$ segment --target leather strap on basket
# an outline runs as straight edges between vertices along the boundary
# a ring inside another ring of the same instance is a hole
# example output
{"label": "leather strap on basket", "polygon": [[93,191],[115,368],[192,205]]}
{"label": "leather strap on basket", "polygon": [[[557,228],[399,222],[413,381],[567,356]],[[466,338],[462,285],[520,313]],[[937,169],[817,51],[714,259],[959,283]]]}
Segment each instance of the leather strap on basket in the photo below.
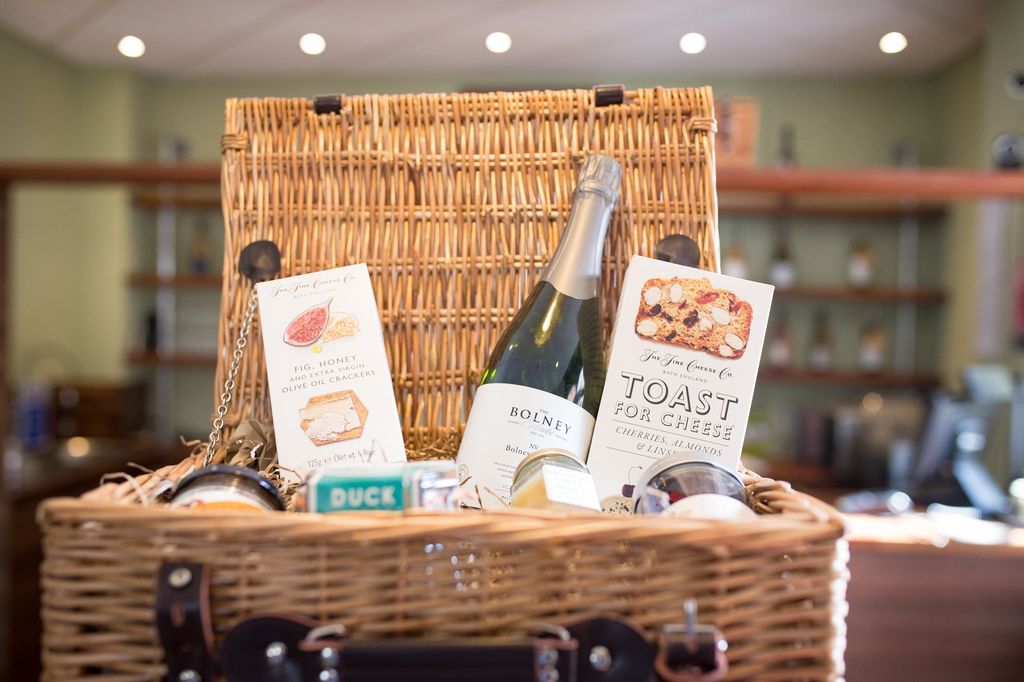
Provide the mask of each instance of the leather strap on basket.
{"label": "leather strap on basket", "polygon": [[[615,616],[589,618],[561,626],[548,626],[535,637],[471,638],[457,639],[389,638],[376,640],[348,639],[342,625],[322,625],[302,616],[279,614],[255,615],[237,624],[226,636],[220,651],[220,673],[230,682],[467,682],[478,679],[493,682],[635,682],[660,679],[665,682],[712,682],[723,679],[727,669],[724,638],[714,626],[694,625],[695,612],[687,608],[688,624],[664,626],[656,646],[650,643],[641,630]],[[200,682],[213,679],[217,671],[209,606],[209,574],[201,564],[174,562],[160,566],[156,595],[156,622],[167,665],[168,682]]]}
{"label": "leather strap on basket", "polygon": [[396,639],[366,640],[345,640],[343,628],[320,627],[306,618],[269,614],[252,617],[240,623],[227,634],[221,650],[221,672],[229,682],[465,682],[484,680],[491,682],[523,682],[528,680],[570,682],[608,679],[577,676],[577,642],[570,637],[498,638],[472,638],[456,640]]}
{"label": "leather strap on basket", "polygon": [[612,617],[590,618],[562,627],[551,627],[539,636],[523,638],[470,638],[454,640],[405,639],[345,640],[343,628],[319,627],[303,617],[269,614],[251,617],[227,633],[221,652],[221,670],[228,682],[465,682],[483,680],[490,682],[632,682],[654,680],[656,650],[639,630],[622,620]]}
{"label": "leather strap on basket", "polygon": [[156,623],[161,644],[165,652],[168,682],[196,682],[213,681],[215,672],[212,625],[209,609],[209,575],[202,564],[179,562],[163,563],[159,569],[156,590]]}

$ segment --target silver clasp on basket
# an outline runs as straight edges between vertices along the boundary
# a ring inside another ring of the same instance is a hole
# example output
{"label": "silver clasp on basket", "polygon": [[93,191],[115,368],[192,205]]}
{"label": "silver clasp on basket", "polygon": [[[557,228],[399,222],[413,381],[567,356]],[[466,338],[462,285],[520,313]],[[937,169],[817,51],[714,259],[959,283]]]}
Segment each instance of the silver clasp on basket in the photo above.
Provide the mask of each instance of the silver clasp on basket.
{"label": "silver clasp on basket", "polygon": [[[320,682],[340,682],[338,667],[340,661],[338,647],[327,644],[320,649],[320,672],[318,678]],[[303,639],[302,645],[311,645],[326,639],[337,641],[348,637],[348,631],[344,624],[337,623],[319,626],[310,630]]]}
{"label": "silver clasp on basket", "polygon": [[[541,643],[535,647],[535,658],[534,663],[536,674],[536,682],[559,682],[560,676],[558,669],[560,654],[558,649],[554,646]],[[572,638],[571,632],[564,627],[551,624],[539,624],[534,629],[534,633],[542,639],[556,639],[562,642],[569,642]]]}
{"label": "silver clasp on basket", "polygon": [[725,656],[728,644],[721,631],[712,624],[698,624],[697,619],[697,601],[691,598],[684,601],[685,625],[667,624],[663,626],[659,638],[658,652],[655,662],[655,668],[661,679],[670,682],[716,682],[723,679],[728,669],[728,662]]}

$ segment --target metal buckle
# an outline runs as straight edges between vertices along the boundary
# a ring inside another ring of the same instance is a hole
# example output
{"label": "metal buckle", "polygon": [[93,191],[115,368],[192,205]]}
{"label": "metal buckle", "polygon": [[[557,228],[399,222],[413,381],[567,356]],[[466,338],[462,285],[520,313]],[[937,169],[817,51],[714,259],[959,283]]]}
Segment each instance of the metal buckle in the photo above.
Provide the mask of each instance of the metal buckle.
{"label": "metal buckle", "polygon": [[[349,633],[344,624],[338,623],[318,626],[311,629],[302,640],[302,648],[306,650],[316,648],[307,645],[313,645],[324,640],[338,641],[347,638]],[[341,682],[338,666],[340,661],[338,648],[326,642],[320,649],[320,671],[318,677],[319,682]]]}

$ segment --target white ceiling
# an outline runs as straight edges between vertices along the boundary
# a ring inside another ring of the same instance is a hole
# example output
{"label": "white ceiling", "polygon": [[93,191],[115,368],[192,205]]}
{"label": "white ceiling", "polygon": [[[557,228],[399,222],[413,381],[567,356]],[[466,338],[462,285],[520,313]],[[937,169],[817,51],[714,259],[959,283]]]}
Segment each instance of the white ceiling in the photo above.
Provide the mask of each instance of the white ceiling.
{"label": "white ceiling", "polygon": [[[565,0],[1,0],[0,26],[75,63],[90,65],[123,65],[130,62],[115,51],[118,38],[129,33],[144,38],[148,52],[130,65],[146,73],[185,77],[329,73],[354,77],[426,77],[547,79],[629,74],[823,75],[864,73],[923,74],[944,67],[982,38],[986,0]],[[895,29],[907,34],[910,47],[900,55],[884,55],[877,49],[878,38]],[[685,56],[678,48],[679,37],[690,30],[706,34],[709,46],[701,55]],[[298,51],[298,36],[311,30],[325,35],[328,49],[314,58]],[[490,54],[482,45],[486,34],[499,29],[512,35],[513,49],[504,55]]]}

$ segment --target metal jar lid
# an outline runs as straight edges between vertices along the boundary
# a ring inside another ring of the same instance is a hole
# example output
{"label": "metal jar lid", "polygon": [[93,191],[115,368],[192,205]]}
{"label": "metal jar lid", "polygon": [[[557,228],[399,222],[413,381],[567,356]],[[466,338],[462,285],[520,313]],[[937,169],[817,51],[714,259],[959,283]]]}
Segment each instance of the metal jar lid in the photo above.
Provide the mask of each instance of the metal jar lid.
{"label": "metal jar lid", "polygon": [[219,464],[200,469],[188,475],[180,481],[175,491],[172,501],[186,489],[199,485],[221,485],[227,487],[240,489],[252,493],[271,509],[281,511],[285,510],[285,501],[277,488],[267,479],[252,469],[226,464]]}
{"label": "metal jar lid", "polygon": [[517,466],[513,475],[513,485],[524,472],[542,463],[550,463],[581,471],[588,471],[586,465],[573,453],[567,450],[556,448],[544,448],[528,454]]}
{"label": "metal jar lid", "polygon": [[634,489],[633,496],[633,505],[635,509],[644,492],[653,480],[660,476],[671,473],[673,469],[681,467],[693,467],[713,471],[735,485],[736,495],[741,500],[747,490],[737,473],[718,463],[702,459],[696,459],[690,452],[678,452],[661,458],[650,465],[642,472]]}

